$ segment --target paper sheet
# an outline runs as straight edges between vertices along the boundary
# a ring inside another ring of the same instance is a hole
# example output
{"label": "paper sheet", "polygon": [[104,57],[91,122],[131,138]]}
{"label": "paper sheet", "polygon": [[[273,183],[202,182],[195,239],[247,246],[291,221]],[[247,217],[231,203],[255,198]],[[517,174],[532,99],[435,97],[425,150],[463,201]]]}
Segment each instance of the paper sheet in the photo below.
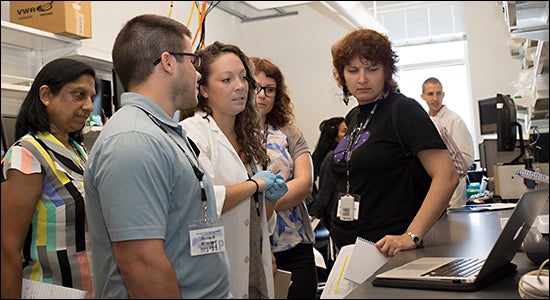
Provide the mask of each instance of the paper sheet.
{"label": "paper sheet", "polygon": [[87,295],[87,291],[71,288],[65,287],[58,285],[51,284],[25,279],[23,279],[22,288],[22,298],[25,299],[86,299]]}
{"label": "paper sheet", "polygon": [[355,246],[354,244],[350,245],[347,245],[341,248],[339,253],[329,275],[322,293],[320,299],[340,299],[344,297],[359,285],[349,280],[344,277],[344,273],[348,266],[348,262],[353,250]]}

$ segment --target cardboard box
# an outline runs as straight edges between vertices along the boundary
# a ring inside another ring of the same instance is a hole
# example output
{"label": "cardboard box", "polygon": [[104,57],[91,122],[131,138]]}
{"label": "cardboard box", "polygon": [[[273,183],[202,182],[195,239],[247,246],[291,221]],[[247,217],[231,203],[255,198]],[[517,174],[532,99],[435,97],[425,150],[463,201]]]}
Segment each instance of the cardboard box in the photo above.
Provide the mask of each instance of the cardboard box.
{"label": "cardboard box", "polygon": [[91,1],[10,1],[10,22],[73,38],[78,39],[86,39],[92,37],[91,30]]}

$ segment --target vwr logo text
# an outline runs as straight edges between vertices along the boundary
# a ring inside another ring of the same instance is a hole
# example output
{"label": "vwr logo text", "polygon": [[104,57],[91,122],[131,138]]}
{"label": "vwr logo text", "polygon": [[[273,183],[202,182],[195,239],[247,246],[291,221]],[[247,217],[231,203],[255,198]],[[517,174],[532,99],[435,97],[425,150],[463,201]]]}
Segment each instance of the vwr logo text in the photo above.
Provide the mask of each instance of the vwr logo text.
{"label": "vwr logo text", "polygon": [[55,1],[49,1],[51,2],[47,2],[36,7],[31,7],[19,9],[17,10],[17,14],[20,15],[27,14],[31,14],[37,12],[46,12],[52,9],[53,7],[53,2]]}

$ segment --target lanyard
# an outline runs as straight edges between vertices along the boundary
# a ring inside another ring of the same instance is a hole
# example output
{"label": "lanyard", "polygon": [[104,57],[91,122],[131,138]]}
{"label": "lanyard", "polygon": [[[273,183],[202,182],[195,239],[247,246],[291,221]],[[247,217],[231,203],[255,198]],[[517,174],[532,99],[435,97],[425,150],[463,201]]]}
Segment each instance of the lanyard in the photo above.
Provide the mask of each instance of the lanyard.
{"label": "lanyard", "polygon": [[357,144],[360,140],[362,133],[366,130],[367,126],[371,120],[378,106],[378,101],[371,110],[367,118],[364,123],[360,124],[359,126],[354,129],[350,135],[350,139],[345,151],[344,157],[346,161],[346,193],[349,194],[349,190],[350,186],[349,177],[350,170],[349,165],[353,151],[358,147]]}
{"label": "lanyard", "polygon": [[140,107],[135,106],[140,109],[152,120],[154,124],[158,126],[163,132],[169,136],[183,153],[191,165],[194,173],[196,177],[199,182],[199,184],[201,191],[201,196],[202,206],[204,213],[204,220],[207,221],[207,208],[206,204],[207,198],[205,189],[203,181],[204,172],[200,168],[200,166],[193,161],[189,155],[178,142],[169,131],[164,128],[157,118],[149,112]]}
{"label": "lanyard", "polygon": [[353,151],[357,149],[359,145],[356,145],[360,142],[361,136],[366,129],[374,114],[381,100],[385,100],[389,94],[389,90],[385,90],[380,98],[376,102],[374,106],[371,110],[365,122],[361,124],[352,131],[350,135],[350,139],[345,151],[344,156],[345,161],[346,159],[346,193],[349,194],[350,184],[349,178],[350,170],[349,162],[350,162]]}

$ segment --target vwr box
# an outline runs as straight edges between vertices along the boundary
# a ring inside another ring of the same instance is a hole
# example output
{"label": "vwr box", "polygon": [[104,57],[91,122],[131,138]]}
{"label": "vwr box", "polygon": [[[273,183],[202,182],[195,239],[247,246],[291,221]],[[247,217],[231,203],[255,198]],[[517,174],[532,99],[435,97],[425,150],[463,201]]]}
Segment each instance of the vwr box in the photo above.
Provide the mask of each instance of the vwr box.
{"label": "vwr box", "polygon": [[10,22],[73,38],[80,39],[92,38],[91,29],[91,1],[10,1]]}

